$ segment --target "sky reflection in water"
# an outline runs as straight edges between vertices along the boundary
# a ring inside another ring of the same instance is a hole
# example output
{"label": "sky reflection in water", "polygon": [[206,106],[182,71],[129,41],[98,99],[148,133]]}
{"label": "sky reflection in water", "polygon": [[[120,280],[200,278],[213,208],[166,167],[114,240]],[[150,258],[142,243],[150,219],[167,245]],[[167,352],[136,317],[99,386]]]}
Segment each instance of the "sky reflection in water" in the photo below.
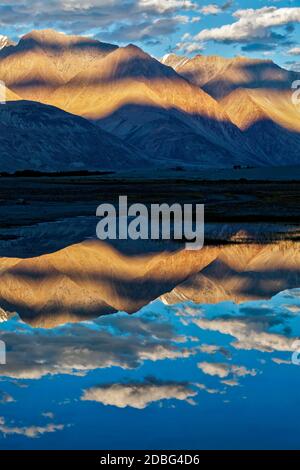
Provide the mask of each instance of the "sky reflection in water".
{"label": "sky reflection in water", "polygon": [[130,316],[123,313],[102,317],[91,322],[80,323],[47,330],[30,328],[16,316],[1,324],[1,338],[7,345],[7,365],[0,366],[0,449],[60,449],[135,449],[284,448],[300,448],[298,425],[300,417],[299,402],[300,368],[290,362],[295,340],[300,334],[300,289],[280,293],[269,301],[248,302],[238,306],[229,302],[209,306],[197,305],[190,302],[174,306],[168,306],[157,300],[141,310],[138,314]]}

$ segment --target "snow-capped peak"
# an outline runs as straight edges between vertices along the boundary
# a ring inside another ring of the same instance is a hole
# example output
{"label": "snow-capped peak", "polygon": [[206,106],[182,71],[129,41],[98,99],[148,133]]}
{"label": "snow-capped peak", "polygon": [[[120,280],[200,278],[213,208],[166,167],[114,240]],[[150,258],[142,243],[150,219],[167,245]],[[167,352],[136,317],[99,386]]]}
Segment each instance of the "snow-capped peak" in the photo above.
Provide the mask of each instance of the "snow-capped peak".
{"label": "snow-capped peak", "polygon": [[185,65],[184,64],[190,60],[188,57],[184,56],[177,55],[173,53],[167,53],[169,54],[165,54],[161,60],[161,63],[168,66],[172,67],[175,71],[178,67]]}
{"label": "snow-capped peak", "polygon": [[6,36],[0,35],[0,50],[7,46],[12,44],[12,43],[8,37]]}
{"label": "snow-capped peak", "polygon": [[169,53],[165,54],[162,58],[161,61],[163,64],[167,61],[170,56],[175,55],[171,53]]}

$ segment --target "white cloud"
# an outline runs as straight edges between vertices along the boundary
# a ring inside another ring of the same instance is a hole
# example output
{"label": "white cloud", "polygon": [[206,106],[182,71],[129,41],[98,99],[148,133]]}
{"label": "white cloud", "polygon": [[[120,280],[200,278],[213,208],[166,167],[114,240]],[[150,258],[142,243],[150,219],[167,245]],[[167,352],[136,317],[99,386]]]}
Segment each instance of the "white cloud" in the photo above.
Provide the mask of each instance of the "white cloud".
{"label": "white cloud", "polygon": [[257,371],[254,369],[247,369],[246,367],[242,366],[241,366],[234,365],[230,366],[230,373],[238,377],[244,377],[248,375],[252,376],[256,376],[257,375]]}
{"label": "white cloud", "polygon": [[0,392],[0,403],[3,404],[15,402],[14,398],[9,394],[5,392]]}
{"label": "white cloud", "polygon": [[104,405],[114,406],[120,408],[130,407],[138,409],[144,409],[152,403],[168,399],[175,399],[191,403],[190,399],[198,394],[196,391],[186,384],[180,383],[168,383],[152,381],[146,382],[121,384],[123,383],[117,383],[89,388],[90,389],[85,390],[81,399],[85,401],[93,401],[101,403]]}
{"label": "white cloud", "polygon": [[202,370],[205,374],[213,376],[217,376],[221,378],[225,378],[232,374],[238,377],[244,377],[248,375],[255,376],[258,372],[254,369],[249,370],[243,366],[231,365],[232,364],[216,363],[202,362],[197,364],[198,368]]}
{"label": "white cloud", "polygon": [[204,50],[204,45],[198,42],[187,42],[183,41],[176,44],[176,50],[181,51],[186,54],[189,54],[198,53]]}
{"label": "white cloud", "polygon": [[195,387],[196,386],[201,390],[205,391],[210,394],[223,394],[223,391],[221,391],[217,389],[210,388],[203,384],[199,383],[195,383]]}
{"label": "white cloud", "polygon": [[239,386],[239,382],[235,379],[227,379],[222,381],[223,384],[231,387]]}
{"label": "white cloud", "polygon": [[121,24],[119,26],[108,32],[101,32],[99,35],[99,39],[107,41],[145,41],[156,40],[160,37],[175,33],[179,26],[189,22],[189,17],[185,15],[177,15],[177,16],[154,18],[150,18],[141,22]]}
{"label": "white cloud", "polygon": [[170,323],[149,317],[141,318],[137,317],[131,318],[123,314],[99,319],[98,329],[90,328],[88,324],[81,324],[63,327],[60,335],[56,335],[54,330],[48,330],[40,335],[32,334],[25,326],[16,332],[2,332],[1,337],[10,347],[10,359],[7,364],[0,369],[0,375],[17,379],[37,379],[46,375],[66,374],[71,375],[85,375],[88,371],[116,366],[125,369],[133,369],[140,366],[146,360],[154,361],[189,357],[197,353],[197,348],[183,347],[187,338],[177,335]]}
{"label": "white cloud", "polygon": [[199,345],[199,350],[204,353],[211,354],[217,354],[215,353],[219,352],[220,348],[218,345],[208,344],[204,344],[200,346]]}
{"label": "white cloud", "polygon": [[220,353],[226,357],[230,357],[231,355],[229,351],[225,348],[224,347],[212,344],[203,344],[199,346],[199,350],[204,353],[209,354],[213,354]]}
{"label": "white cloud", "polygon": [[50,412],[44,412],[43,411],[42,416],[49,419],[54,419],[54,413]]}
{"label": "white cloud", "polygon": [[192,17],[190,21],[192,22],[190,23],[197,23],[201,21],[201,17],[199,16],[195,17]]}
{"label": "white cloud", "polygon": [[284,364],[285,365],[292,365],[292,361],[291,360],[287,360],[279,358],[272,358],[272,361],[277,364],[280,365]]}
{"label": "white cloud", "polygon": [[143,11],[147,11],[151,10],[161,14],[172,11],[181,10],[192,10],[197,8],[197,5],[193,2],[189,0],[138,0],[137,3],[138,7]]}
{"label": "white cloud", "polygon": [[202,370],[202,372],[208,375],[215,376],[217,376],[221,378],[224,378],[228,376],[230,372],[228,367],[226,364],[216,363],[202,362],[197,364],[198,368]]}
{"label": "white cloud", "polygon": [[44,434],[49,433],[53,433],[57,431],[63,430],[65,426],[64,425],[51,423],[45,426],[26,426],[22,427],[11,425],[7,425],[4,417],[0,417],[0,432],[6,435],[14,435],[12,434],[22,435],[29,438],[35,438],[39,437]]}
{"label": "white cloud", "polygon": [[296,338],[290,338],[276,333],[272,333],[263,330],[270,326],[267,319],[264,319],[256,321],[248,317],[240,318],[220,319],[209,320],[205,319],[196,319],[192,321],[202,329],[213,331],[217,331],[221,333],[233,336],[237,340],[231,344],[237,349],[254,350],[259,350],[264,352],[283,351],[293,351],[293,343]]}
{"label": "white cloud", "polygon": [[287,51],[287,54],[295,56],[300,55],[300,47],[295,47]]}
{"label": "white cloud", "polygon": [[[50,2],[44,2],[42,9],[40,0],[32,0],[28,2],[22,2],[18,0],[7,1],[3,0],[0,6],[0,26],[14,28],[18,34],[36,28],[37,24],[39,29],[51,27],[68,32],[87,35],[91,32],[97,36],[104,35],[110,35],[113,39],[113,31],[117,32],[117,40],[119,40],[118,33],[123,30],[134,37],[134,30],[136,34],[135,40],[139,40],[138,25],[150,24],[155,20],[163,22],[180,22],[180,16],[187,11],[198,11],[198,4],[190,0],[125,0],[91,0],[87,2],[83,0],[54,0]],[[166,26],[161,34],[166,35],[171,33]],[[157,31],[153,31],[153,40],[157,40]],[[123,41],[127,41],[125,34]],[[11,5],[8,9],[6,4]]]}
{"label": "white cloud", "polygon": [[195,40],[200,41],[204,41],[211,40],[223,42],[248,42],[254,40],[267,38],[271,36],[271,28],[276,27],[283,26],[295,23],[300,23],[300,8],[287,8],[265,7],[259,9],[239,9],[232,15],[238,20],[231,24],[227,24],[217,28],[205,29],[201,31],[195,36]]}
{"label": "white cloud", "polygon": [[185,33],[184,35],[183,33],[182,40],[185,41],[191,39],[191,37],[190,33]]}
{"label": "white cloud", "polygon": [[215,4],[211,4],[204,6],[199,10],[205,15],[214,15],[218,14],[222,12],[222,8],[219,6]]}

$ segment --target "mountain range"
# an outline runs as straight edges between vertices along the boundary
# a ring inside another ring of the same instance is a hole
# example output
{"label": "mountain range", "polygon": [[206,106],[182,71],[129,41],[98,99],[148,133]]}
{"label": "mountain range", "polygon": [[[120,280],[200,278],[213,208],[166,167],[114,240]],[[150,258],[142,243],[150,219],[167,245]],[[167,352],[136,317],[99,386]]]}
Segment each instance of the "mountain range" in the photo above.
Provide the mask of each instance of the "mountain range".
{"label": "mountain range", "polygon": [[236,165],[247,166],[299,165],[300,127],[298,110],[291,100],[291,82],[300,78],[300,74],[282,69],[271,61],[242,58],[226,59],[219,57],[198,56],[190,58],[170,54],[159,61],[134,45],[120,47],[88,38],[67,35],[50,30],[27,33],[16,45],[0,40],[0,80],[6,84],[7,106],[0,106],[0,125],[3,131],[0,136],[0,172],[27,169],[54,171],[72,169],[115,170],[151,167],[155,168],[181,166],[204,168],[231,168]]}
{"label": "mountain range", "polygon": [[283,69],[270,60],[253,59],[244,57],[226,58],[218,56],[211,56],[197,55],[192,58],[181,56],[174,54],[167,54],[162,59],[162,63],[170,66],[180,74],[192,83],[200,87],[216,99],[219,100],[225,97],[238,88],[288,90],[291,88],[291,83],[299,77],[298,73]]}

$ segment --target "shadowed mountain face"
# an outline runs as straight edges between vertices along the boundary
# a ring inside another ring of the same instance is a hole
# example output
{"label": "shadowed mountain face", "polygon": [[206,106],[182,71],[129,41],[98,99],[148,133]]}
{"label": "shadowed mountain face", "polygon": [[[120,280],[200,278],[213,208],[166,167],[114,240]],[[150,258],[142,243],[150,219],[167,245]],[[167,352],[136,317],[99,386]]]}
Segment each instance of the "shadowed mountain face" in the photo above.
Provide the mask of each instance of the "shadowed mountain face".
{"label": "shadowed mountain face", "polygon": [[288,154],[289,161],[299,165],[300,133],[299,109],[291,102],[291,91],[262,89],[237,89],[221,101],[222,105],[227,112],[231,119],[244,133],[244,135],[248,137],[248,141],[259,147],[264,154],[265,161],[272,165],[284,165]]}
{"label": "shadowed mountain face", "polygon": [[[235,164],[241,164],[246,162],[254,165],[259,163],[259,159],[251,154],[241,132],[232,125],[232,133],[235,137],[234,146],[231,147],[222,134],[222,122],[217,122],[213,119],[204,119],[200,116],[191,116],[176,109],[165,109],[157,106],[129,104],[123,106],[107,117],[96,122],[100,127],[124,140],[128,144],[132,145],[151,156],[153,165],[158,159],[163,159],[168,165],[198,165],[202,168],[222,168],[231,167]],[[245,149],[242,157],[238,152],[238,143]],[[225,122],[223,126],[230,130],[230,124]],[[217,128],[220,132],[217,138]]]}
{"label": "shadowed mountain face", "polygon": [[197,302],[215,303],[229,299],[239,302],[246,300],[268,298],[285,289],[299,287],[299,244],[282,242],[272,245],[250,245],[206,247],[199,251],[189,251],[165,252],[135,256],[124,255],[105,243],[90,241],[68,247],[58,252],[29,259],[1,258],[0,263],[0,308],[6,311],[19,313],[24,320],[36,326],[50,327],[70,321],[78,321],[121,310],[132,313],[161,295],[171,291],[162,298],[171,303],[190,299]]}
{"label": "shadowed mountain face", "polygon": [[147,160],[139,155],[133,148],[124,144],[123,141],[102,130],[88,121],[77,116],[71,115],[59,109],[38,103],[25,101],[11,101],[0,107],[0,171],[13,172],[17,170],[56,171],[85,170],[100,170],[123,169],[135,167],[142,167],[149,164]]}

